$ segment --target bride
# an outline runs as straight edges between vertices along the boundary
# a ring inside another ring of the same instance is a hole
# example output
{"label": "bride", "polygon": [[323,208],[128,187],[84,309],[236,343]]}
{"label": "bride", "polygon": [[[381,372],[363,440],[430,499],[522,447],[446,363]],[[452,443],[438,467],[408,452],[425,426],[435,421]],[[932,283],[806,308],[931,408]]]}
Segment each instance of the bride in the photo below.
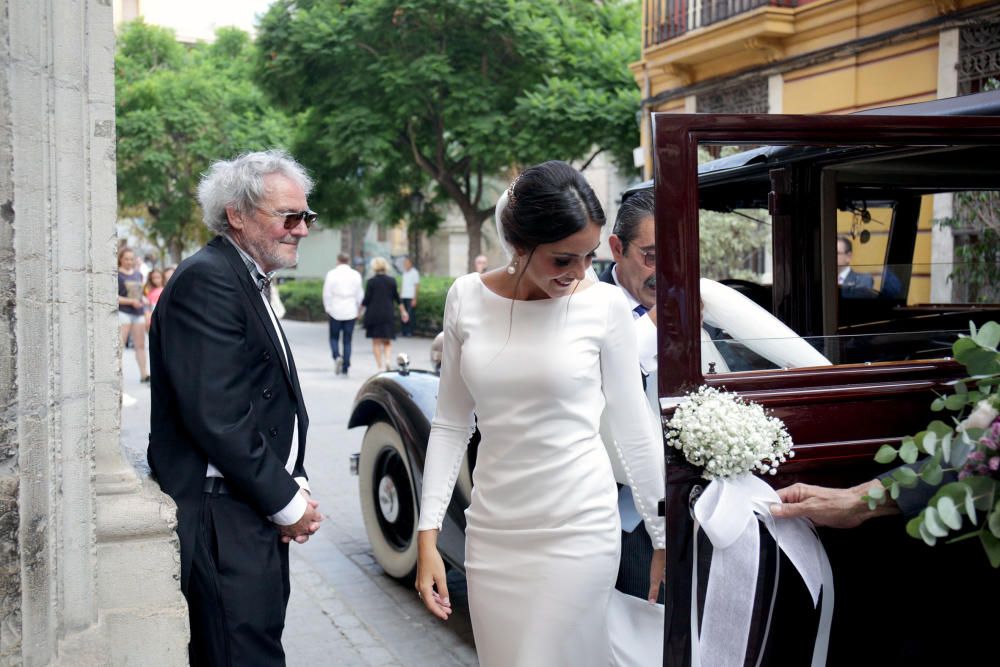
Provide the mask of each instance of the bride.
{"label": "bride", "polygon": [[482,667],[604,667],[612,662],[606,613],[619,565],[620,534],[615,479],[598,429],[604,409],[628,482],[655,548],[650,577],[656,587],[664,579],[664,520],[657,517],[657,503],[664,495],[661,441],[646,413],[631,315],[620,289],[585,278],[605,220],[600,204],[582,175],[566,163],[554,161],[528,168],[510,187],[500,221],[504,238],[514,251],[509,266],[481,275],[475,272],[457,279],[447,296],[444,326],[445,337],[438,402],[427,449],[419,521],[417,590],[430,612],[445,620],[451,613],[443,563],[435,543],[476,418],[481,435],[470,507],[466,512],[466,569],[471,620]]}

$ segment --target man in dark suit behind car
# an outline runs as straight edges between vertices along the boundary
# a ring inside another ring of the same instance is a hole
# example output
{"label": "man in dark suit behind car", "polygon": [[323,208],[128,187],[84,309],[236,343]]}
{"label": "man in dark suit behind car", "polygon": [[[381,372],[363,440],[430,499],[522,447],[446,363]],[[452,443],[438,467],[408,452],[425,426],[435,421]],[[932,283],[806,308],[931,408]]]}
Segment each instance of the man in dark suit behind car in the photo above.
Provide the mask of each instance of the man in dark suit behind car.
{"label": "man in dark suit behind car", "polygon": [[155,478],[176,503],[181,554],[181,586],[189,605],[191,632],[189,654],[191,665],[285,665],[281,637],[289,593],[288,542],[305,542],[323,520],[311,496],[303,463],[308,420],[291,350],[264,293],[273,271],[297,263],[297,246],[316,217],[305,201],[313,183],[302,167],[282,151],[266,151],[215,163],[202,178],[198,192],[205,223],[217,236],[200,251],[180,264],[156,305],[150,333],[151,383],[151,424],[148,459]]}
{"label": "man in dark suit behind car", "polygon": [[865,273],[857,273],[851,266],[853,255],[853,243],[845,236],[839,236],[837,240],[837,251],[838,283],[842,295],[846,298],[871,298],[875,296],[874,287],[874,281],[872,275]]}

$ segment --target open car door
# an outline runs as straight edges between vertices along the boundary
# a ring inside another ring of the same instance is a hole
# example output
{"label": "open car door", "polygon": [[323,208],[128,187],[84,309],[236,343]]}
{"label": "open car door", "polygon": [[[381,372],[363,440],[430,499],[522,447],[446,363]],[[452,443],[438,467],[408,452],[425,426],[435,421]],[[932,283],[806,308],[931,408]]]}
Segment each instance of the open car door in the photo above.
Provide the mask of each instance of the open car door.
{"label": "open car door", "polygon": [[[786,423],[797,455],[766,480],[776,488],[799,482],[844,488],[862,483],[893,467],[874,464],[878,447],[916,433],[940,415],[929,411],[932,400],[965,370],[950,359],[952,342],[973,323],[1000,319],[989,284],[971,297],[958,286],[959,265],[941,259],[940,240],[959,236],[934,231],[937,220],[955,217],[955,208],[968,200],[987,206],[1000,187],[1000,119],[991,117],[893,116],[749,116],[655,114],[654,125],[660,404],[665,423],[687,393],[702,385],[719,387],[755,401]],[[996,629],[995,612],[1000,580],[976,540],[930,547],[906,535],[904,517],[876,518],[854,529],[818,529],[834,572],[835,603],[828,664],[928,664],[941,657],[954,664],[997,651],[988,644],[988,628]],[[709,577],[711,546],[702,533],[695,537],[691,506],[706,482],[677,450],[666,447],[668,556],[664,665],[690,665],[694,539],[698,539],[699,606]],[[777,552],[764,531],[758,589],[745,664],[808,665],[819,616],[792,566],[783,565],[770,630],[764,643]],[[773,352],[758,328],[709,320],[700,278],[711,278],[746,295],[786,326],[819,355],[799,364]],[[711,256],[709,227],[728,215],[754,220],[764,239],[756,252],[708,276],[700,258]],[[852,244],[857,290],[844,285],[843,239]],[[725,145],[733,154],[699,175],[699,162],[718,156]]]}

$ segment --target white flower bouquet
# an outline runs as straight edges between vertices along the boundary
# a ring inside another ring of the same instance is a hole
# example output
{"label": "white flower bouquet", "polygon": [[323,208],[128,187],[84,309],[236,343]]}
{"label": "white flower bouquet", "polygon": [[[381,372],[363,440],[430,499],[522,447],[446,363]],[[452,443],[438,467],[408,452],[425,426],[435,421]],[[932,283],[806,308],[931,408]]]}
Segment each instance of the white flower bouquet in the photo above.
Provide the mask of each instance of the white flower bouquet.
{"label": "white flower bouquet", "polygon": [[768,416],[759,404],[741,398],[734,394],[704,386],[689,395],[686,401],[678,407],[668,424],[665,436],[668,443],[681,451],[691,464],[703,467],[705,479],[728,478],[755,471],[764,474],[775,474],[779,464],[794,456],[791,439],[783,423],[776,417]]}
{"label": "white flower bouquet", "polygon": [[[742,665],[746,658],[749,633],[758,586],[757,567],[761,557],[761,522],[778,550],[788,557],[817,607],[822,593],[822,605],[813,654],[812,665],[825,665],[833,614],[833,575],[824,548],[810,524],[802,518],[772,521],[769,508],[781,501],[772,487],[753,473],[774,474],[780,464],[793,457],[792,440],[781,420],[767,414],[761,405],[724,391],[704,386],[687,395],[665,427],[666,442],[680,450],[690,464],[702,467],[701,476],[709,480],[693,504],[692,568],[693,590],[698,590],[698,534],[701,530],[713,546],[703,611],[703,623],[699,621],[698,595],[691,596],[691,627],[702,629],[692,639],[691,665]],[[772,601],[776,592],[777,578],[773,579]]]}

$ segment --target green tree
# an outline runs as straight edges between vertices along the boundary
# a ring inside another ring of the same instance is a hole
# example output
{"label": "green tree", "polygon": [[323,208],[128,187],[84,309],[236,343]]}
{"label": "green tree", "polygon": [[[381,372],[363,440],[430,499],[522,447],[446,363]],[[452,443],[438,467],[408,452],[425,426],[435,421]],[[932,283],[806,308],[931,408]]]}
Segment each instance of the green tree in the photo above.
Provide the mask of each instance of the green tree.
{"label": "green tree", "polygon": [[344,0],[277,0],[262,20],[259,33],[260,81],[277,104],[303,118],[296,139],[296,153],[320,176],[317,197],[326,211],[349,218],[364,210],[364,200],[377,195],[389,202],[432,183],[435,199],[453,202],[463,215],[469,236],[469,266],[480,251],[481,223],[493,214],[497,179],[516,166],[551,158],[578,160],[606,150],[626,165],[639,136],[635,116],[640,96],[626,65],[639,57],[639,3],[634,0]]}
{"label": "green tree", "polygon": [[954,269],[949,277],[953,284],[953,296],[956,300],[983,303],[996,303],[1000,298],[1000,192],[995,190],[958,192],[953,195],[954,215],[937,223],[952,228],[956,240],[954,248]]}
{"label": "green tree", "polygon": [[[754,268],[760,255],[769,255],[771,240],[771,230],[767,212],[762,210],[728,211],[717,211],[701,209],[699,213],[699,247],[701,276],[717,280],[731,278],[760,282],[763,278]],[[737,154],[747,147],[727,146],[718,147],[715,154],[707,147],[699,147],[698,152],[699,165],[719,158]]]}
{"label": "green tree", "polygon": [[173,262],[179,261],[184,248],[203,241],[209,232],[201,223],[196,198],[198,179],[214,160],[228,158],[240,152],[289,144],[292,125],[284,115],[273,108],[253,81],[254,47],[246,33],[230,28],[219,30],[215,43],[185,47],[177,43],[172,31],[137,21],[125,25],[119,35],[116,68],[117,174],[120,213],[145,218],[145,230],[159,246],[166,248]]}

